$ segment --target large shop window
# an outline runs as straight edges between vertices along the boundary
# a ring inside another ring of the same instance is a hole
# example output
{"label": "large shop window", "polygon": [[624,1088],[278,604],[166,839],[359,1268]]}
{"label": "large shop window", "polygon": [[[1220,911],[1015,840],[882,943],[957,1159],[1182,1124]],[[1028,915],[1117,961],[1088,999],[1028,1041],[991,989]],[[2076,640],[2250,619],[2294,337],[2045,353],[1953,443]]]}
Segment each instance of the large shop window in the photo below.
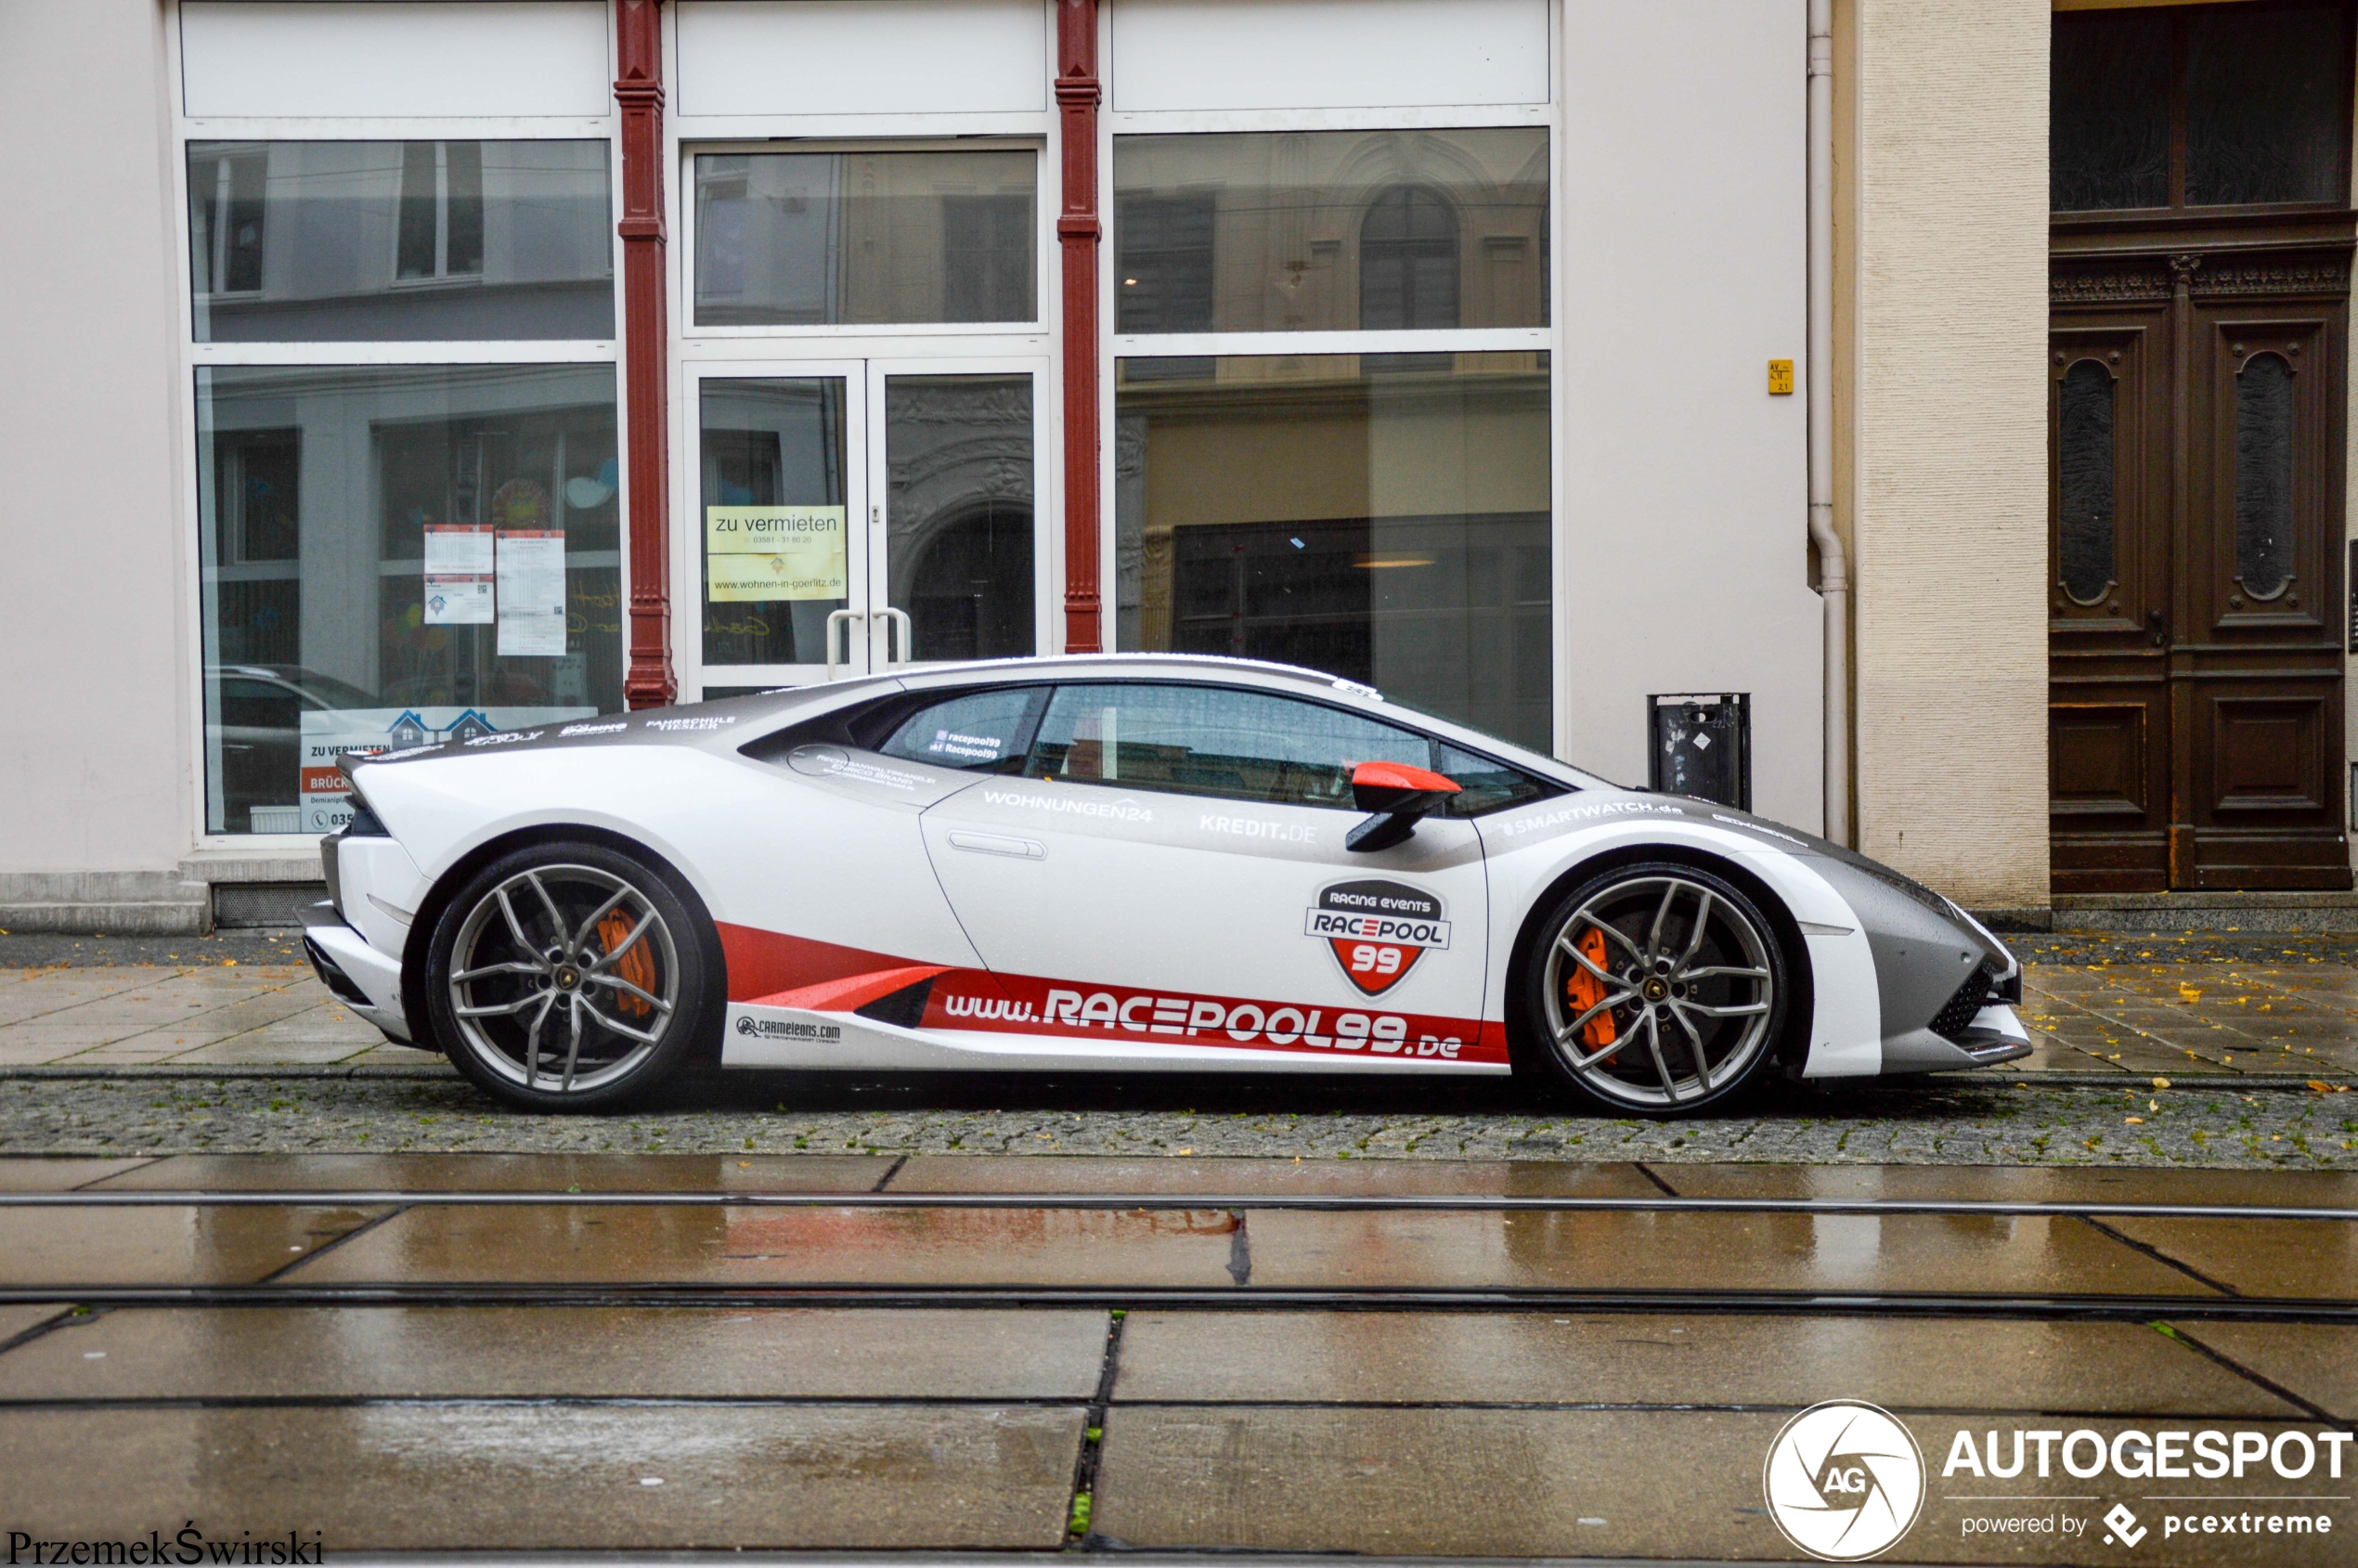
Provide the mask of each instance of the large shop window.
{"label": "large shop window", "polygon": [[1037,155],[1030,150],[701,153],[693,159],[696,239],[693,315],[698,327],[868,324],[1030,323],[1039,318],[1035,287]]}
{"label": "large shop window", "polygon": [[611,365],[207,367],[196,370],[208,832],[327,832],[347,814],[335,758],[343,751],[451,741],[593,715],[620,706],[621,636],[615,371]]}
{"label": "large shop window", "polygon": [[1549,363],[1545,352],[1495,352],[1405,356],[1228,356],[1179,362],[1123,358],[1117,367],[1117,634],[1122,649],[1236,654],[1304,665],[1375,684],[1395,698],[1545,751],[1551,740]]}
{"label": "large shop window", "polygon": [[1122,136],[1114,141],[1118,331],[1123,334],[1481,329],[1546,326],[1548,318],[1548,132],[1542,128]]}
{"label": "large shop window", "polygon": [[190,257],[195,341],[215,343],[416,341],[611,340],[615,334],[607,143],[601,141],[199,142],[188,148]]}

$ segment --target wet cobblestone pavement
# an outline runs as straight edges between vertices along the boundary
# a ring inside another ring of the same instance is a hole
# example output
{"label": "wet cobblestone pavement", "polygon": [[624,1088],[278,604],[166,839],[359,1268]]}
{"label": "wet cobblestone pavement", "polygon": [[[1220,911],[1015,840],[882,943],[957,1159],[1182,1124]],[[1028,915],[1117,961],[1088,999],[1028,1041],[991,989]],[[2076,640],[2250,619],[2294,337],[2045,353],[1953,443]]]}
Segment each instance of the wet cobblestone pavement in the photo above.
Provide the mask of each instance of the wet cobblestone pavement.
{"label": "wet cobblestone pavement", "polygon": [[956,1080],[831,1083],[819,1087],[783,1079],[692,1085],[662,1112],[624,1117],[531,1117],[499,1109],[457,1078],[244,1079],[18,1079],[0,1082],[0,1154],[400,1151],[1191,1155],[1319,1159],[1736,1160],[1826,1163],[2028,1164],[2358,1170],[2358,1094],[2298,1090],[2015,1086],[2012,1081],[1833,1094],[1784,1089],[1765,1097],[1754,1115],[1665,1123],[1526,1113],[1507,1085],[1373,1086],[1267,1082]]}

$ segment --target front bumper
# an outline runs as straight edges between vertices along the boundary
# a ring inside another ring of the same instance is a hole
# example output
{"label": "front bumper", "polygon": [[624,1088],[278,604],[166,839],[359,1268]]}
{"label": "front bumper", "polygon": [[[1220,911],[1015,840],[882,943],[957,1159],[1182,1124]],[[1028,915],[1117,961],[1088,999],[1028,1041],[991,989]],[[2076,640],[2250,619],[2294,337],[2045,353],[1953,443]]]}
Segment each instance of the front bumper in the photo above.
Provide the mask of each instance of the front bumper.
{"label": "front bumper", "polygon": [[400,962],[381,952],[341,918],[332,903],[322,901],[304,909],[305,953],[324,985],[341,1001],[399,1044],[416,1043],[402,1006]]}
{"label": "front bumper", "polygon": [[1889,1075],[1953,1071],[1998,1065],[2029,1056],[2031,1049],[2028,1033],[2011,1004],[1992,1004],[1982,1007],[1965,1027],[1945,1035],[1924,1028],[1883,1042],[1883,1073]]}

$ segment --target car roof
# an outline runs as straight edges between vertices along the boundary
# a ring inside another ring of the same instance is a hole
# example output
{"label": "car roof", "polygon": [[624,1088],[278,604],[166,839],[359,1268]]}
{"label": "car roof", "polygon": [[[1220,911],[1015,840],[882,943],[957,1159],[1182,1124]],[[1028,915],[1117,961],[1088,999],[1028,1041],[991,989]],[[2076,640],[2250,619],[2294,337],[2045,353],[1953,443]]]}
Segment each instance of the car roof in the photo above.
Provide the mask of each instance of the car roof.
{"label": "car roof", "polygon": [[1054,655],[928,666],[891,672],[894,680],[910,692],[975,684],[978,677],[991,683],[1017,683],[1034,680],[1202,679],[1313,697],[1433,732],[1445,739],[1580,788],[1621,789],[1625,787],[1502,738],[1388,701],[1380,690],[1367,684],[1302,667],[1238,657],[1182,654],[1117,653]]}

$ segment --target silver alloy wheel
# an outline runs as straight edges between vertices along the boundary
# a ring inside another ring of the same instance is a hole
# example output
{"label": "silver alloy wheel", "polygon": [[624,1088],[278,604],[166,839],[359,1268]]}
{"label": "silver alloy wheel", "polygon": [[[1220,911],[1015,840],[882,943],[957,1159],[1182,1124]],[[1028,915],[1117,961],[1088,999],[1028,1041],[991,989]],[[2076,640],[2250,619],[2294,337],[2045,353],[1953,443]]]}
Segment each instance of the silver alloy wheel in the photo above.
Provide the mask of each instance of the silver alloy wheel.
{"label": "silver alloy wheel", "polygon": [[1740,1077],[1768,1046],[1776,1000],[1770,939],[1746,912],[1712,886],[1679,875],[1661,874],[1613,883],[1585,901],[1554,933],[1546,970],[1546,1025],[1555,1056],[1582,1084],[1604,1098],[1637,1107],[1664,1108],[1694,1102]]}
{"label": "silver alloy wheel", "polygon": [[645,893],[606,870],[580,864],[550,864],[525,869],[486,891],[469,913],[451,948],[447,1000],[466,1048],[491,1072],[527,1090],[563,1095],[593,1091],[628,1075],[659,1048],[678,1015],[679,957],[669,927]]}

